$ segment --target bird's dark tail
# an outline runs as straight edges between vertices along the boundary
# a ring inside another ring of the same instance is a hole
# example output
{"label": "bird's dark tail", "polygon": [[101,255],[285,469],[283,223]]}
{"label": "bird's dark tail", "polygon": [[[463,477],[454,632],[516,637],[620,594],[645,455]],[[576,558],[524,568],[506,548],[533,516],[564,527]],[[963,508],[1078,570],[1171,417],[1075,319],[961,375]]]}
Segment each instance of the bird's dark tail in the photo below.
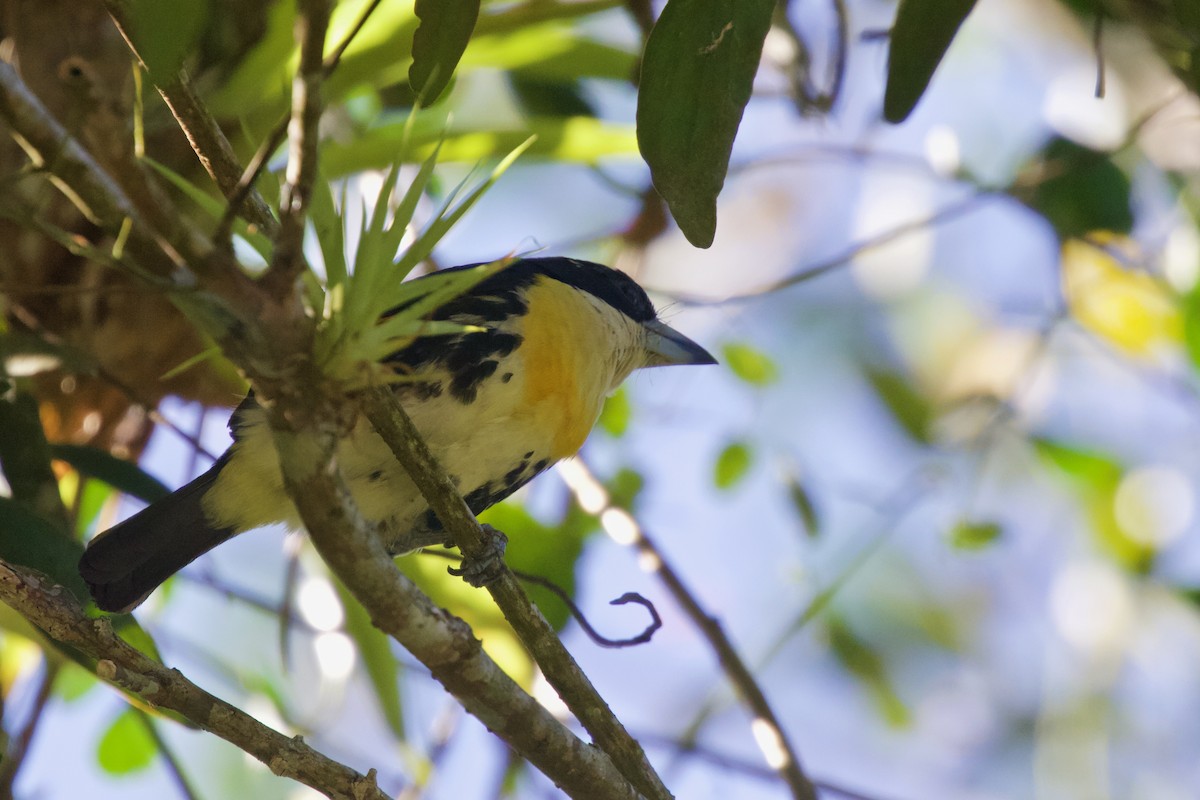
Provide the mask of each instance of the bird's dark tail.
{"label": "bird's dark tail", "polygon": [[155,503],[98,536],[90,542],[79,564],[80,572],[98,606],[105,611],[126,612],[139,604],[161,583],[195,559],[232,536],[236,532],[229,528],[215,529],[208,523],[201,504],[202,497],[212,487],[226,459],[221,458],[207,471],[169,496]]}

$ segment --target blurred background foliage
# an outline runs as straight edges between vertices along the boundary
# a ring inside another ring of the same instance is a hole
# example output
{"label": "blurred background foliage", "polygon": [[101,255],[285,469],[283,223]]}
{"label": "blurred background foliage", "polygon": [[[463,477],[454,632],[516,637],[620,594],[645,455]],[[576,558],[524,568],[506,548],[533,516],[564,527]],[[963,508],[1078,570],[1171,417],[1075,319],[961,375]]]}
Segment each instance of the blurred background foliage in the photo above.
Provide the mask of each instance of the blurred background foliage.
{"label": "blurred background foliage", "polygon": [[[1200,445],[1200,98],[1200,6],[1190,0],[852,0],[772,2],[565,0],[432,4],[382,0],[327,80],[321,166],[352,208],[374,196],[400,151],[409,154],[401,188],[440,141],[439,166],[416,211],[427,222],[461,179],[537,135],[528,152],[435,249],[428,268],[538,250],[601,259],[637,276],[676,324],[721,354],[720,369],[638,377],[611,399],[584,455],[618,507],[634,511],[744,651],[825,793],[880,798],[1193,798],[1200,783]],[[85,538],[203,469],[227,441],[221,422],[245,385],[158,293],[109,268],[91,224],[48,183],[21,179],[25,156],[7,135],[0,144],[3,400],[0,404],[0,552],[81,592],[72,567]],[[546,790],[368,623],[299,537],[273,530],[239,538],[176,577],[121,630],[210,689],[359,769],[378,767],[384,790],[408,797],[545,796]],[[556,598],[530,590],[681,797],[783,797],[705,645],[613,528],[607,537],[578,486],[549,475],[487,517],[509,535],[512,566],[554,580],[608,636],[633,635],[644,621],[606,602],[633,588],[655,601],[667,624],[649,646],[603,651],[582,636]],[[0,647],[3,737],[0,792],[15,796],[296,797],[303,793],[229,747],[130,706],[7,612]],[[179,211],[213,225],[197,196],[219,197],[98,2],[5,0],[2,50],[46,105],[119,181],[160,164],[179,179],[163,188]],[[129,0],[135,43],[154,78],[185,67],[245,163],[286,112],[295,60],[293,4],[252,0]],[[403,558],[401,567],[470,624],[505,668],[552,706],[556,702],[486,596],[446,577],[442,558]],[[330,47],[357,25],[368,2],[336,4]]]}

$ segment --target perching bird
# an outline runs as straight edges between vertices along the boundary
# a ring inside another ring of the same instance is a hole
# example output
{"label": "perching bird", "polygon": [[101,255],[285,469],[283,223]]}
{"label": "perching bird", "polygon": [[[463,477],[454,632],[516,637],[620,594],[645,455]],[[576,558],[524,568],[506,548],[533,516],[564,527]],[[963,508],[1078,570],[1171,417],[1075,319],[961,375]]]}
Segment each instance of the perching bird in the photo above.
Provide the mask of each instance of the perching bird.
{"label": "perching bird", "polygon": [[[400,400],[437,458],[457,484],[471,510],[476,514],[505,498],[554,463],[578,451],[598,418],[604,401],[635,368],[716,363],[706,350],[661,322],[644,291],[627,275],[599,264],[564,258],[532,258],[516,261],[433,313],[432,318],[481,327],[482,331],[423,337],[394,353],[389,360],[414,379],[397,385]],[[235,534],[278,521],[301,529],[298,513],[286,493],[265,412],[250,395],[234,413],[230,423],[234,444],[203,475],[92,540],[80,562],[80,571],[100,609],[130,611],[172,574]],[[445,541],[439,522],[394,456],[366,420],[338,445],[337,460],[363,517],[401,534],[387,545],[397,555]]]}

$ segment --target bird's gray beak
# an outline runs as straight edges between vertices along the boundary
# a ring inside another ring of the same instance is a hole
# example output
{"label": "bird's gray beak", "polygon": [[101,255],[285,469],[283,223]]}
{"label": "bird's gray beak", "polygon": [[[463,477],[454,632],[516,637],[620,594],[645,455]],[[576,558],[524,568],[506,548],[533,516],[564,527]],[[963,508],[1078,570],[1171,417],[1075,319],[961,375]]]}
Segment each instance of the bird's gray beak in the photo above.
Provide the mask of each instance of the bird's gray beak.
{"label": "bird's gray beak", "polygon": [[716,359],[705,349],[687,337],[657,319],[641,323],[646,331],[644,346],[647,353],[646,367],[652,367],[678,365],[702,365],[717,364]]}

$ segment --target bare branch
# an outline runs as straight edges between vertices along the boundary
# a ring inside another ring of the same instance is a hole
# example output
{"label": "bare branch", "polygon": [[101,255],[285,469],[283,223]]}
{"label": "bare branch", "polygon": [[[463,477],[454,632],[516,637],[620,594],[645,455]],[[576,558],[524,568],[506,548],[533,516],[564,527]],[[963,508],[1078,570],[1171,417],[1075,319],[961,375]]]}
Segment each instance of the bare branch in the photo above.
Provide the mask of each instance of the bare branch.
{"label": "bare branch", "polygon": [[[208,110],[195,95],[188,72],[181,69],[171,77],[170,83],[157,83],[155,87],[163,98],[204,168],[228,199],[236,190],[242,173],[231,144]],[[247,219],[268,233],[273,233],[278,226],[267,204],[257,192],[252,191],[243,211]],[[132,52],[142,61],[129,32],[130,25],[128,0],[104,0],[105,7]]]}
{"label": "bare branch", "polygon": [[90,619],[70,594],[20,568],[0,561],[0,599],[56,640],[72,646],[97,660],[96,675],[155,707],[171,710],[256,757],[276,774],[299,781],[331,798],[351,800],[385,800],[386,796],[376,785],[373,771],[365,776],[313,750],[299,737],[290,738],[266,726],[230,704],[214,696],[187,680],[178,670],[168,668],[146,656],[117,636],[107,618]]}
{"label": "bare branch", "polygon": [[398,570],[383,547],[383,532],[374,529],[360,517],[333,458],[337,432],[332,428],[308,434],[287,432],[286,409],[272,408],[271,421],[287,487],[319,554],[369,613],[374,624],[395,639],[429,668],[433,676],[473,714],[523,758],[535,765],[571,797],[592,800],[631,800],[638,795],[603,752],[581,741],[516,684],[485,652],[466,623],[438,607]]}
{"label": "bare branch", "polygon": [[[548,681],[599,746],[611,757],[626,778],[644,795],[651,798],[664,798],[672,796],[649,764],[641,747],[625,729],[566,649],[542,614],[530,600],[511,571],[503,564],[500,574],[487,588],[507,620],[531,654]],[[487,551],[488,537],[392,392],[385,389],[376,389],[364,393],[363,402],[365,413],[435,512],[440,522],[467,559],[479,557]]]}
{"label": "bare branch", "polygon": [[47,658],[43,658],[43,672],[39,679],[31,710],[23,726],[8,744],[7,752],[3,753],[3,760],[0,764],[0,797],[12,799],[15,781],[27,755],[36,731],[52,693],[53,686],[60,667]]}
{"label": "bare branch", "polygon": [[317,175],[319,124],[322,111],[321,85],[324,78],[323,51],[331,10],[330,0],[300,0],[295,33],[300,43],[300,64],[293,82],[291,119],[288,127],[289,153],[287,180],[281,200],[279,229],[275,239],[275,252],[263,280],[269,291],[280,297],[290,296],[299,275],[304,268],[303,247],[304,232],[313,185]]}
{"label": "bare branch", "polygon": [[575,458],[559,466],[559,474],[576,495],[585,511],[597,515],[606,531],[615,530],[617,541],[636,548],[643,561],[658,578],[713,648],[730,682],[734,685],[753,714],[753,734],[767,762],[786,782],[796,800],[816,800],[816,793],[812,783],[806,775],[782,725],[757,681],[724,631],[718,619],[707,612],[635,518],[627,511],[612,505],[607,492],[580,458]]}

